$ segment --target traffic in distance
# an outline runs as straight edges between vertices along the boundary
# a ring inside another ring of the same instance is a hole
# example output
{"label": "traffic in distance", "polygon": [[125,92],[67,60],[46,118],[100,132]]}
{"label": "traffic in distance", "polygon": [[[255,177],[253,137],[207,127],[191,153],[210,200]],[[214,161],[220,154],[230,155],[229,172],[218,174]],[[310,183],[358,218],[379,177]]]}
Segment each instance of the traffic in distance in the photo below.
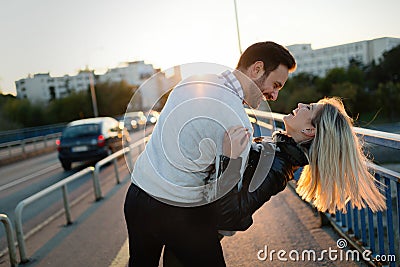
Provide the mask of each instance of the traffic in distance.
{"label": "traffic in distance", "polygon": [[58,158],[65,171],[71,170],[73,162],[96,162],[121,149],[122,149],[124,142],[130,142],[130,138],[129,131],[136,131],[145,128],[146,125],[152,125],[156,123],[160,114],[155,111],[150,111],[146,113],[139,111],[129,112],[123,115],[119,116],[115,119],[110,117],[101,117],[76,120],[68,123],[62,133],[61,137],[56,141],[58,153]]}

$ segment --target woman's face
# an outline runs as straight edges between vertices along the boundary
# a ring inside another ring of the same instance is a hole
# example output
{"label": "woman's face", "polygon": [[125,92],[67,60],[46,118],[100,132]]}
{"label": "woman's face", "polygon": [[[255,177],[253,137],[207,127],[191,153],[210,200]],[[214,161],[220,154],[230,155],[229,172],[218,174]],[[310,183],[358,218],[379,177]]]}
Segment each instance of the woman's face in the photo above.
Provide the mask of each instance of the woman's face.
{"label": "woman's face", "polygon": [[314,115],[322,106],[324,104],[319,104],[315,103],[307,104],[299,103],[296,109],[295,109],[288,115],[284,116],[283,120],[288,134],[291,135],[297,134],[296,135],[302,134],[306,136],[311,136],[309,135],[314,129],[315,134],[315,128],[311,122]]}

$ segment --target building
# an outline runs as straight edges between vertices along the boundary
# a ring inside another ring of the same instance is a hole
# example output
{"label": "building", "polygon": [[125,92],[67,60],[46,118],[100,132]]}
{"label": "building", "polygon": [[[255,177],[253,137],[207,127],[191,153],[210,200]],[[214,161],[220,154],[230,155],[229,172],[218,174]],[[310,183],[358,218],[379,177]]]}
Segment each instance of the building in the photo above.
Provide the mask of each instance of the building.
{"label": "building", "polygon": [[136,61],[132,62],[124,63],[124,66],[110,69],[102,75],[97,75],[95,76],[93,71],[84,70],[73,76],[66,75],[62,77],[53,77],[48,73],[42,73],[36,74],[32,77],[21,79],[15,82],[17,94],[17,98],[26,98],[35,102],[47,102],[53,99],[63,98],[73,92],[77,92],[89,89],[90,83],[90,78],[93,77],[94,84],[97,82],[120,82],[123,80],[129,84],[135,86],[139,86],[147,79],[156,72],[151,64],[145,64],[144,61]]}
{"label": "building", "polygon": [[135,61],[133,62],[128,62],[119,67],[110,69],[102,75],[98,75],[98,81],[103,83],[104,82],[119,82],[123,80],[127,82],[127,83],[131,85],[138,86],[142,84],[145,80],[152,76],[156,72],[151,64],[145,64],[144,61]]}
{"label": "building", "polygon": [[[179,66],[175,66],[173,69],[169,69],[166,73],[158,70],[156,74],[151,77],[151,79],[146,80],[139,88],[138,92],[141,97],[141,104],[144,111],[154,109],[156,104],[163,96],[165,94],[171,89],[179,82],[182,80],[181,70]],[[128,110],[136,110],[132,103],[128,106]]]}
{"label": "building", "polygon": [[21,79],[15,82],[17,94],[17,98],[26,98],[34,102],[47,102],[53,99],[63,98],[73,92],[77,92],[87,90],[89,89],[91,79],[94,75],[93,71],[83,70],[78,73],[77,75],[73,76],[66,75],[62,77],[53,77],[48,73],[42,73],[36,74],[32,77]]}
{"label": "building", "polygon": [[[104,83],[105,82],[118,82],[125,81],[130,85],[137,86],[141,85],[154,74],[160,70],[155,70],[151,64],[147,64],[142,61],[135,61],[133,62],[128,62],[124,63],[119,67],[110,69],[102,75],[98,75],[98,82]],[[157,87],[150,87],[146,86],[146,90],[140,89],[140,95],[142,106],[142,108],[151,108],[152,104],[159,94]]]}
{"label": "building", "polygon": [[[152,64],[147,64],[142,61],[126,62],[121,66],[107,70],[103,75],[94,75],[94,71],[81,71],[75,76],[52,77],[49,73],[36,74],[32,77],[30,77],[16,81],[17,98],[26,98],[34,102],[47,102],[53,99],[63,98],[73,92],[77,92],[89,89],[91,80],[93,77],[93,84],[107,82],[116,83],[124,81],[133,86],[139,86],[143,84],[139,91],[138,97],[140,97],[141,108],[148,109],[152,108],[154,104],[158,101],[160,97],[181,79],[180,68],[174,68],[173,75],[167,75],[159,70],[153,68]],[[152,79],[148,79],[155,73],[158,73]]]}
{"label": "building", "polygon": [[297,64],[297,69],[294,75],[303,72],[313,74],[313,75],[323,77],[330,69],[337,68],[347,68],[351,60],[355,60],[365,65],[369,64],[373,61],[378,63],[384,52],[392,49],[400,44],[400,38],[395,38],[385,37],[376,39],[363,41],[318,49],[312,49],[310,44],[298,44],[287,46],[288,50],[292,53],[296,60]]}

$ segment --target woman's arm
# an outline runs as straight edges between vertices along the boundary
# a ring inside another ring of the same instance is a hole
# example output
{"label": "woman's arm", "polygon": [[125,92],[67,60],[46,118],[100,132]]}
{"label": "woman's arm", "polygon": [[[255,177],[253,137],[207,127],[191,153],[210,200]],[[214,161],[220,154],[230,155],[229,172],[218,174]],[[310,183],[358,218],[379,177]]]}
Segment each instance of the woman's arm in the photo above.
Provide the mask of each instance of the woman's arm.
{"label": "woman's arm", "polygon": [[[252,214],[273,196],[282,191],[286,186],[288,181],[292,179],[294,171],[300,166],[303,166],[308,163],[304,154],[293,140],[285,135],[279,134],[274,135],[274,143],[276,147],[265,141],[261,143],[263,149],[259,152],[253,148],[250,152],[248,164],[242,180],[242,187],[240,191],[235,187],[223,197],[217,201],[218,217],[218,229],[236,231],[245,230],[252,225]],[[259,179],[258,175],[263,175],[261,184],[254,190],[250,188],[251,181],[256,178]],[[263,168],[256,168],[260,165],[271,165],[269,172],[260,174],[259,170]],[[271,153],[271,149],[275,149],[275,155]]]}

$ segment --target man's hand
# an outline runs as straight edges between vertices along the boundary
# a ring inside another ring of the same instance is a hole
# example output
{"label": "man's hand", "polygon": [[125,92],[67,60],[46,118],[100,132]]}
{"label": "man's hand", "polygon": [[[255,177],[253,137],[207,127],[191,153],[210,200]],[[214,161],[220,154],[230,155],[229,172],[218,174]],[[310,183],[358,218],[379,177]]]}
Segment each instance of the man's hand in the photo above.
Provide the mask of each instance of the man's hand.
{"label": "man's hand", "polygon": [[223,155],[232,159],[235,159],[239,157],[246,147],[248,143],[250,136],[250,132],[249,134],[248,129],[242,126],[234,126],[230,128],[229,128],[227,132],[225,132],[223,142]]}

